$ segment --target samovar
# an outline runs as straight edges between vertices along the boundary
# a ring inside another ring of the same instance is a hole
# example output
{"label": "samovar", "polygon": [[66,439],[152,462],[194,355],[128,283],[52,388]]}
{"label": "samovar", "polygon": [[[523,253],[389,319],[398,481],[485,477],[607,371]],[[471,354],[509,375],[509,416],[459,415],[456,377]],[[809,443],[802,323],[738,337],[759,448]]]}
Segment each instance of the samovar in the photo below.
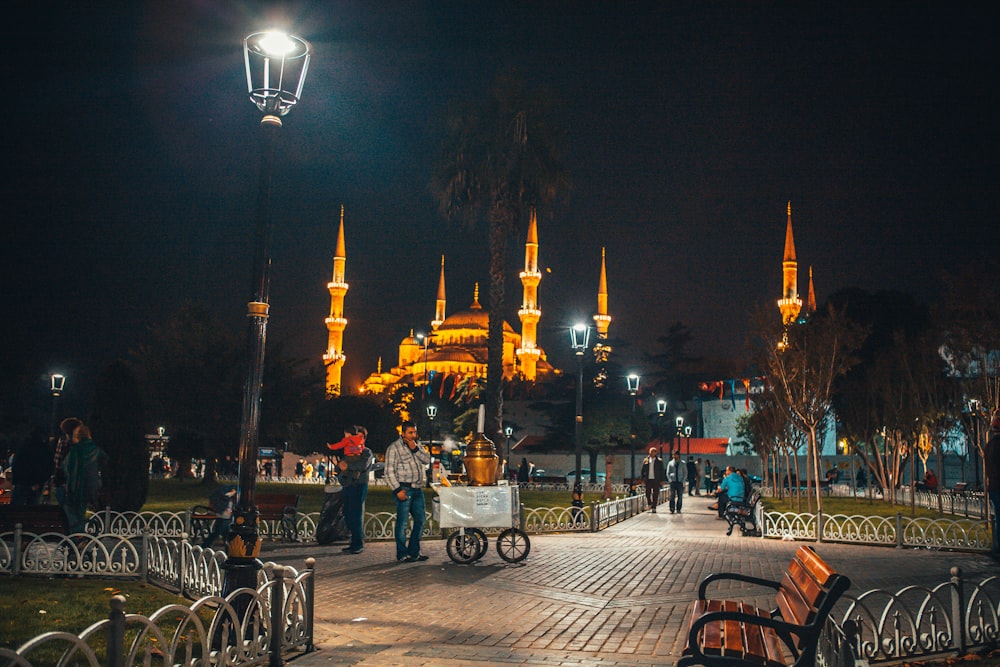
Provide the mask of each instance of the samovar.
{"label": "samovar", "polygon": [[481,432],[467,447],[464,460],[469,486],[487,486],[496,485],[497,471],[499,460],[494,443]]}

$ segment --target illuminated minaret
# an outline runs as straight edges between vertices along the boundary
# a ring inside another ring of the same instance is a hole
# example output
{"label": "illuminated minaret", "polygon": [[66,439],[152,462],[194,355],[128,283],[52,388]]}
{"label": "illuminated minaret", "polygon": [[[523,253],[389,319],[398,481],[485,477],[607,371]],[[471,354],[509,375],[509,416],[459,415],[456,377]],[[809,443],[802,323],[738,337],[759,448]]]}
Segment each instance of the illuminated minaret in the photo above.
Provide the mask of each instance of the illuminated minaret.
{"label": "illuminated minaret", "polygon": [[593,348],[593,352],[597,366],[597,371],[594,376],[593,381],[595,387],[600,389],[605,387],[608,377],[607,369],[606,367],[612,348],[608,343],[608,332],[612,319],[608,312],[608,295],[605,250],[602,246],[601,265],[597,301],[597,312],[593,317],[597,333],[597,339]]}
{"label": "illuminated minaret", "polygon": [[783,278],[783,297],[777,301],[783,323],[787,325],[795,320],[801,310],[802,302],[798,295],[797,288],[797,265],[792,227],[791,206],[789,201],[787,207],[787,222],[782,266]]}
{"label": "illuminated minaret", "polygon": [[323,358],[326,369],[326,395],[330,397],[339,396],[341,392],[341,376],[346,357],[343,351],[343,335],[348,321],[344,317],[344,299],[349,287],[345,280],[346,249],[344,227],[344,208],[342,204],[340,212],[340,222],[334,259],[332,280],[327,285],[331,298],[330,314],[325,321],[328,331],[328,346]]}
{"label": "illuminated minaret", "polygon": [[445,261],[444,255],[441,256],[441,270],[439,279],[439,283],[436,300],[435,317],[431,322],[432,330],[435,330],[442,324],[446,317],[446,302],[445,279],[444,267]]}
{"label": "illuminated minaret", "polygon": [[812,267],[810,265],[809,270],[809,281],[806,305],[807,313],[814,313],[817,308],[813,279]]}
{"label": "illuminated minaret", "polygon": [[523,301],[518,313],[522,325],[521,340],[521,347],[517,349],[516,353],[521,365],[521,371],[525,380],[533,382],[536,378],[536,366],[541,353],[537,346],[537,326],[541,313],[538,306],[537,289],[542,276],[538,269],[538,247],[536,210],[532,207],[525,247],[525,267],[519,274],[523,287]]}
{"label": "illuminated minaret", "polygon": [[605,252],[605,248],[602,247],[602,252],[599,285],[597,299],[597,312],[593,317],[597,331],[598,339],[603,340],[607,339],[608,335],[608,330],[612,319],[608,312],[608,295]]}

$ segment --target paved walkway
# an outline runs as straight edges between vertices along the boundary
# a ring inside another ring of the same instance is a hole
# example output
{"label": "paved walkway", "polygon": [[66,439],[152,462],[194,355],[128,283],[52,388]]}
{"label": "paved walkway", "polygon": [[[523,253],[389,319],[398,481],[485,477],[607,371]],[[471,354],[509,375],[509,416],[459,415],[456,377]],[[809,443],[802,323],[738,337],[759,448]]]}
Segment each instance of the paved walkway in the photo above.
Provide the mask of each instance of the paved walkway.
{"label": "paved walkway", "polygon": [[[687,608],[696,595],[699,582],[711,572],[735,571],[771,579],[778,579],[799,543],[725,535],[726,524],[708,510],[706,498],[690,499],[684,513],[672,515],[662,506],[657,514],[646,513],[599,533],[531,536],[531,554],[520,564],[507,564],[497,556],[493,540],[486,556],[473,565],[457,565],[448,558],[443,540],[425,541],[424,552],[431,558],[425,563],[396,564],[391,542],[369,543],[362,555],[343,555],[339,547],[300,546],[267,548],[261,558],[301,567],[304,556],[315,556],[317,570],[316,635],[319,651],[294,659],[295,667],[354,665],[448,666],[487,663],[522,665],[673,665],[681,649]],[[951,566],[959,565],[971,581],[996,572],[996,562],[985,555],[820,543],[815,549],[834,567],[850,576],[854,595],[875,587],[894,591],[913,583],[935,584],[948,580]]]}

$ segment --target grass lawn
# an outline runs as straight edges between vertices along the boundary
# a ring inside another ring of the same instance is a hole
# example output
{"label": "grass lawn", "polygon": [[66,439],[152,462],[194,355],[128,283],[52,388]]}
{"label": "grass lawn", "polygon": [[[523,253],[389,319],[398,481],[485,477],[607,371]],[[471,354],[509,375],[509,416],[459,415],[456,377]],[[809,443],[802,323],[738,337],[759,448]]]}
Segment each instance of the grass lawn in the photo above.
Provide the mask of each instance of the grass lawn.
{"label": "grass lawn", "polygon": [[[932,519],[940,517],[937,511],[917,506],[913,512],[909,504],[899,504],[891,505],[880,499],[833,497],[822,498],[823,511],[825,515],[838,514],[889,517],[894,517],[898,511],[905,517],[915,517]],[[796,512],[800,506],[797,500],[786,498],[782,500],[769,497],[763,499],[764,505],[768,511],[784,512]],[[807,500],[803,497],[801,501],[801,512],[807,512]],[[945,513],[942,517],[964,520],[964,517]],[[815,497],[811,505],[815,512]]]}
{"label": "grass lawn", "polygon": [[[107,618],[110,610],[109,601],[113,595],[120,594],[126,597],[125,613],[136,613],[148,616],[158,609],[171,604],[191,605],[189,600],[153,586],[134,581],[117,581],[61,578],[55,579],[22,576],[1,578],[4,593],[0,598],[0,646],[15,648],[29,639],[49,631],[64,631],[78,634],[98,620]],[[38,656],[32,655],[35,664],[46,664]]]}

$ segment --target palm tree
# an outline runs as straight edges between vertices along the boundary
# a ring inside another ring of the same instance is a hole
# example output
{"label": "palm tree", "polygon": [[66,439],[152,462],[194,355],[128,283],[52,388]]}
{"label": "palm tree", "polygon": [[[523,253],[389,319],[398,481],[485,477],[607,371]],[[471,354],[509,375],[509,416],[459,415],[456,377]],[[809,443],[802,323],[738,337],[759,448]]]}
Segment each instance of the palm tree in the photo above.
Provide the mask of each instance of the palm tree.
{"label": "palm tree", "polygon": [[451,118],[431,186],[445,219],[460,219],[473,226],[484,217],[488,226],[489,268],[489,314],[485,432],[496,435],[499,431],[502,402],[501,384],[503,377],[502,358],[506,260],[508,244],[531,209],[551,205],[570,185],[561,161],[561,134],[552,123],[552,109],[549,97],[540,91],[529,88],[523,80],[511,74],[499,76],[485,96],[460,102]]}

